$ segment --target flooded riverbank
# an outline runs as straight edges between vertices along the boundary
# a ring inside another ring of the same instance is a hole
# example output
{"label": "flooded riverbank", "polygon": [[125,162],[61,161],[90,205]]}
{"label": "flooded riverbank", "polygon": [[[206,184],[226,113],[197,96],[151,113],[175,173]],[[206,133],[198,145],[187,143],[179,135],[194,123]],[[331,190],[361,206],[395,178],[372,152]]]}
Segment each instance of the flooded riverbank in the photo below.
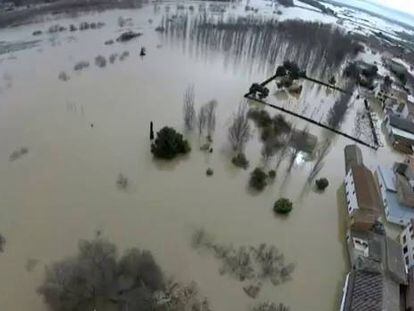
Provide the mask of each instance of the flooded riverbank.
{"label": "flooded riverbank", "polygon": [[[344,236],[337,205],[337,191],[344,177],[343,147],[350,142],[335,136],[318,177],[328,177],[330,185],[324,194],[317,193],[305,183],[315,163],[297,160],[288,173],[288,161],[284,160],[276,174],[276,180],[260,194],[252,195],[247,186],[250,171],[262,164],[261,145],[256,127],[245,151],[251,167],[246,171],[235,168],[231,163],[232,151],[226,135],[232,116],[252,82],[261,81],[268,76],[268,68],[241,63],[234,67],[224,53],[215,52],[205,55],[197,55],[179,41],[171,41],[155,31],[166,9],[151,5],[138,10],[117,10],[8,29],[0,29],[0,37],[6,41],[30,41],[34,29],[47,29],[54,24],[78,24],[83,21],[102,21],[106,25],[99,30],[72,33],[44,34],[36,38],[42,41],[35,47],[0,55],[0,232],[6,239],[4,250],[0,255],[0,304],[4,310],[45,310],[45,306],[36,291],[44,276],[44,265],[75,253],[79,239],[93,237],[98,230],[123,249],[135,246],[151,250],[165,273],[184,281],[196,280],[203,295],[208,297],[212,310],[246,310],[256,302],[269,301],[286,304],[293,310],[309,310],[330,311],[337,307],[346,267],[342,244]],[[253,300],[244,293],[236,280],[218,273],[221,264],[213,258],[199,253],[191,247],[191,235],[198,229],[205,229],[219,244],[248,245],[270,244],[276,246],[295,267],[290,280],[279,285],[264,284],[258,298]],[[152,120],[156,131],[166,124],[183,131],[182,111],[183,95],[189,84],[194,84],[196,109],[212,99],[217,100],[217,121],[212,154],[201,153],[197,134],[188,135],[193,150],[188,156],[170,163],[154,161],[150,152],[149,125]],[[286,101],[286,106],[307,103],[309,114],[325,111],[324,102],[332,103],[332,98],[317,98],[315,90],[302,94],[298,102]],[[118,27],[119,16],[130,17],[132,22],[131,30],[144,33],[141,37],[126,43],[103,44],[110,39],[116,39],[123,30]],[[378,161],[388,166],[400,156],[385,147],[376,153],[363,147],[365,163],[372,168]],[[274,216],[271,206],[280,196],[289,197],[294,203],[293,212],[286,218]],[[108,59],[112,53],[122,54],[126,50],[130,56],[101,68],[94,64],[95,57],[101,55]],[[300,121],[288,118],[298,129],[308,128],[322,142],[329,137],[328,133]],[[354,125],[352,115],[353,107],[346,116],[343,127],[351,132]],[[116,186],[119,173],[128,178],[128,187],[122,191]],[[13,161],[9,160],[11,153],[26,147],[27,153]],[[77,72],[73,67],[80,61],[90,62],[89,67]],[[214,168],[214,175],[208,179],[204,173],[208,167]],[[63,70],[71,77],[66,81],[59,80],[59,75]],[[142,46],[148,51],[145,57],[138,56]],[[29,270],[25,267],[32,262],[38,263]],[[276,158],[269,164],[275,166]],[[268,110],[272,116],[277,112]]]}

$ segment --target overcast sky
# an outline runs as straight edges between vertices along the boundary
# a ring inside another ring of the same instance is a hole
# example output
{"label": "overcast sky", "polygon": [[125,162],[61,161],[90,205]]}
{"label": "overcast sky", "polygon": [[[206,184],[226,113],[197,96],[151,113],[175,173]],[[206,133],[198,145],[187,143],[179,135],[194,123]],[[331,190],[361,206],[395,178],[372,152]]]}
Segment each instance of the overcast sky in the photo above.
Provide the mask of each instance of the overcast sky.
{"label": "overcast sky", "polygon": [[383,5],[394,9],[414,15],[414,0],[369,0],[369,1]]}

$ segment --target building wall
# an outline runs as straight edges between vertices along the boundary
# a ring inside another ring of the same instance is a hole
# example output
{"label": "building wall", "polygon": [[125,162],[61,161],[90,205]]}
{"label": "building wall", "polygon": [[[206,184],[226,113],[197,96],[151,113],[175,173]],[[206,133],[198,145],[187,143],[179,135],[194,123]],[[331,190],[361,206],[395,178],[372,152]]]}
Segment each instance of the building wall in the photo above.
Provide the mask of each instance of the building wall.
{"label": "building wall", "polygon": [[355,190],[355,186],[352,171],[352,169],[350,169],[347,174],[344,181],[345,185],[346,198],[347,202],[347,208],[348,214],[352,214],[353,212],[359,208]]}
{"label": "building wall", "polygon": [[410,222],[401,233],[400,236],[400,242],[403,248],[403,254],[405,262],[407,269],[414,266],[414,229],[412,223]]}
{"label": "building wall", "polygon": [[392,132],[392,128],[390,124],[389,119],[387,116],[384,121],[384,124],[385,128],[388,138],[389,139],[391,144],[394,144],[396,140]]}
{"label": "building wall", "polygon": [[380,195],[384,209],[386,215],[388,220],[389,215],[388,206],[388,204],[386,194],[387,189],[386,188],[385,182],[384,182],[380,172],[377,170],[375,174],[377,179],[380,192]]}

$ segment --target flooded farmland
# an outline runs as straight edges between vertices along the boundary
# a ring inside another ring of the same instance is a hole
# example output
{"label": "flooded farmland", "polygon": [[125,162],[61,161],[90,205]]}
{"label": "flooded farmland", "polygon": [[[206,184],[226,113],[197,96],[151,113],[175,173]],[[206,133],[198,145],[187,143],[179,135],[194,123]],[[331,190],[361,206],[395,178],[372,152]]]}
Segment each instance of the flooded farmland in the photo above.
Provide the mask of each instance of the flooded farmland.
{"label": "flooded farmland", "polygon": [[[147,5],[140,9],[111,11],[50,19],[34,24],[0,30],[0,232],[5,239],[4,252],[0,253],[0,303],[2,310],[45,310],[46,306],[36,290],[43,281],[45,265],[75,253],[79,239],[92,238],[98,232],[118,245],[120,250],[136,246],[150,250],[166,274],[184,282],[195,281],[212,310],[247,310],[258,302],[284,303],[292,310],[331,311],[338,306],[347,264],[343,246],[344,230],[343,193],[339,190],[345,173],[343,147],[351,141],[291,117],[285,117],[297,129],[305,129],[317,138],[317,149],[329,140],[329,150],[324,154],[317,176],[329,178],[330,186],[325,193],[316,193],[308,181],[317,160],[299,156],[283,159],[277,170],[275,180],[260,194],[250,192],[248,182],[251,169],[264,164],[259,129],[252,124],[253,134],[246,147],[246,156],[250,163],[249,170],[238,169],[231,164],[232,152],[227,133],[232,116],[252,83],[265,80],[286,57],[296,51],[287,47],[276,55],[265,53],[269,46],[261,45],[261,51],[237,49],[238,40],[260,40],[258,37],[233,37],[233,42],[220,37],[217,47],[213,31],[181,28],[181,33],[157,32],[155,28],[172,15],[196,17],[200,3],[194,2],[195,11],[178,12],[176,4]],[[263,281],[258,297],[254,299],[244,293],[245,282],[220,272],[221,263],[214,256],[192,246],[192,235],[198,230],[205,230],[219,245],[243,246],[274,245],[294,267],[289,279],[278,284]],[[171,162],[154,160],[150,150],[149,127],[151,120],[157,131],[167,124],[184,133],[182,110],[184,93],[189,84],[194,86],[196,108],[212,100],[217,100],[217,122],[213,136],[213,153],[199,151],[203,141],[196,132],[184,134],[193,146],[190,154]],[[277,93],[276,84],[271,87],[271,101],[324,121],[330,108],[341,95],[305,81],[302,93],[297,97]],[[365,164],[372,169],[380,162],[388,166],[401,157],[386,146],[376,151],[363,147]],[[354,98],[340,125],[348,134],[354,131],[356,115],[364,100]],[[86,21],[105,24],[101,28],[82,31],[49,32],[52,25],[79,25]],[[277,217],[272,211],[273,204],[280,197],[290,198],[295,206],[289,217]],[[127,28],[143,35],[127,42],[115,41]],[[229,5],[228,15],[244,14],[242,8]],[[274,168],[278,161],[278,154],[265,164]],[[214,176],[206,177],[206,168],[214,169]],[[127,26],[120,27],[120,16],[127,20]],[[306,54],[297,54],[303,63],[307,63]],[[328,71],[339,65],[334,58]],[[142,46],[147,51],[145,56],[139,56]],[[272,117],[279,112],[266,108]],[[42,30],[42,34],[33,36],[34,30]],[[119,188],[119,175],[124,186]],[[344,54],[339,63],[349,56]]]}

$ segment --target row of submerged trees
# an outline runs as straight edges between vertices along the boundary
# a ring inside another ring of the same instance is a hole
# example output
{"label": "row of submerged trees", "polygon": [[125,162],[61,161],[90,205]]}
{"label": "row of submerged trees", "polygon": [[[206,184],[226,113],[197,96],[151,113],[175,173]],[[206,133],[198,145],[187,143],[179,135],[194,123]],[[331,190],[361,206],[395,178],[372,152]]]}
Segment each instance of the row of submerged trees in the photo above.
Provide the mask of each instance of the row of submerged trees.
{"label": "row of submerged trees", "polygon": [[186,131],[191,132],[197,127],[198,133],[200,138],[206,131],[206,138],[208,142],[212,142],[212,138],[215,130],[216,124],[216,113],[217,101],[213,100],[210,101],[206,104],[200,107],[198,114],[196,113],[195,104],[195,97],[194,86],[190,84],[187,88],[184,95],[183,114],[184,124]]}
{"label": "row of submerged trees", "polygon": [[98,236],[94,239],[80,241],[77,255],[54,263],[46,267],[46,274],[42,284],[38,289],[38,293],[42,296],[46,304],[54,311],[113,310],[171,311],[197,310],[204,311],[210,310],[207,300],[199,295],[195,284],[180,284],[166,277],[150,252],[136,248],[131,248],[119,256],[116,245]]}
{"label": "row of submerged trees", "polygon": [[213,52],[218,52],[224,56],[227,62],[236,65],[246,61],[257,65],[261,68],[273,68],[279,62],[288,56],[296,61],[302,68],[316,77],[326,76],[330,78],[345,61],[355,56],[363,50],[363,46],[351,35],[330,24],[297,20],[290,20],[282,21],[255,16],[245,16],[222,18],[205,14],[193,17],[185,16],[179,16],[172,20],[167,16],[163,25],[164,35],[177,40],[189,41],[190,51],[194,51],[197,55],[206,56]]}

